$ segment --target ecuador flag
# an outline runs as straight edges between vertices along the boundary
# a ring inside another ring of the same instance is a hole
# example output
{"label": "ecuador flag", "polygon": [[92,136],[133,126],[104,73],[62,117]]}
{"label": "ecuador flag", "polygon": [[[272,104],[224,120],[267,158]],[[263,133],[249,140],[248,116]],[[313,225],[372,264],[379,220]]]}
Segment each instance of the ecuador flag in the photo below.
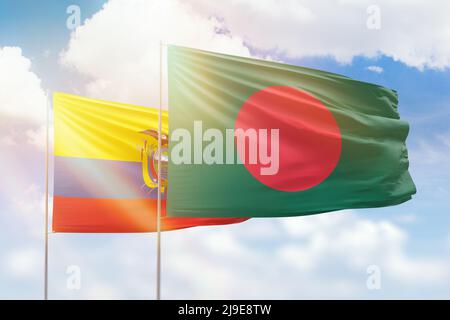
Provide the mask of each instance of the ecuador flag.
{"label": "ecuador flag", "polygon": [[173,46],[168,46],[168,57],[170,146],[169,171],[170,191],[168,195],[168,217],[273,217],[306,215],[343,209],[390,206],[409,200],[416,190],[408,170],[409,164],[405,142],[410,126],[401,120],[397,109],[398,99],[396,91],[373,84],[357,81],[341,75],[300,67],[208,52]]}
{"label": "ecuador flag", "polygon": [[[154,109],[91,99],[57,92],[53,97],[54,115],[54,186],[53,209],[53,231],[58,232],[99,233],[128,232],[151,232],[156,230],[157,186],[157,165],[159,154],[157,149],[158,131],[158,111]],[[162,121],[162,135],[163,149],[161,153],[162,190],[163,196],[162,206],[161,231],[171,230],[197,226],[227,224],[241,222],[247,219],[211,218],[170,218],[166,216],[165,206],[167,191],[167,151],[168,114],[164,111]]]}

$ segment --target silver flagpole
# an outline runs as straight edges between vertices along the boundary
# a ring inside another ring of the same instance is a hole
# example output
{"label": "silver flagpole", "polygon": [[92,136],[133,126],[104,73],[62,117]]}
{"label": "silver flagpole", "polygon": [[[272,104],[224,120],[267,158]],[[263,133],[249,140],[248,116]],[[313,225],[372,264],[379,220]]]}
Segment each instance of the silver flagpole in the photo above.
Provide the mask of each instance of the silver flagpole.
{"label": "silver flagpole", "polygon": [[163,48],[162,41],[160,41],[160,84],[159,103],[158,126],[158,187],[157,210],[157,258],[156,281],[156,300],[161,300],[161,163],[162,141],[162,99],[163,101],[162,95],[163,87],[162,83],[163,69]]}
{"label": "silver flagpole", "polygon": [[49,131],[50,101],[51,97],[49,96],[49,92],[47,92],[47,96],[46,119],[46,136],[45,159],[45,237],[44,272],[44,300],[48,300],[48,219],[48,215],[49,185],[49,177],[48,179],[49,173]]}

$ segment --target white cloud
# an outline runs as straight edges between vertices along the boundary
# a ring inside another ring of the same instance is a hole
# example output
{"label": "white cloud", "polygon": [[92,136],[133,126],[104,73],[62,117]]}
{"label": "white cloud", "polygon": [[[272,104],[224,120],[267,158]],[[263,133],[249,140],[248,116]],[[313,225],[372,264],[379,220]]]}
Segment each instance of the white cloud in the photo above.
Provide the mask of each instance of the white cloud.
{"label": "white cloud", "polygon": [[[0,174],[2,181],[0,188],[1,205],[0,222],[0,252],[1,256],[0,269],[0,295],[9,298],[19,297],[24,298],[36,297],[36,293],[41,291],[42,282],[44,222],[44,196],[41,187],[44,179],[43,172],[43,158],[42,150],[47,103],[47,97],[41,85],[41,80],[32,70],[32,61],[23,55],[21,49],[17,47],[2,47],[0,51],[0,145],[1,149],[0,168]],[[38,245],[30,247],[30,243]]]}
{"label": "white cloud", "polygon": [[400,223],[406,224],[410,224],[415,223],[419,220],[418,219],[417,215],[413,214],[404,214],[400,215],[397,215],[395,218],[396,221]]}
{"label": "white cloud", "polygon": [[40,251],[35,248],[23,248],[21,249],[16,249],[10,252],[2,258],[3,266],[5,272],[14,277],[19,278],[27,278],[36,277],[41,271],[40,264],[42,257]]}
{"label": "white cloud", "polygon": [[[391,222],[372,220],[358,213],[338,212],[316,216],[280,219],[254,219],[241,224],[217,227],[206,227],[162,233],[162,291],[164,299],[226,299],[265,298],[269,299],[322,298],[371,298],[373,293],[366,286],[368,265],[378,265],[381,271],[383,295],[403,298],[405,290],[412,292],[411,297],[420,298],[421,289],[440,290],[449,286],[449,261],[444,257],[413,255],[408,252],[408,234]],[[87,299],[128,298],[146,299],[154,297],[155,272],[155,235],[83,235],[51,235],[51,298]],[[81,291],[71,291],[66,288],[67,275],[65,271],[68,265],[78,265],[81,269]]]}
{"label": "white cloud", "polygon": [[121,294],[117,289],[110,285],[106,284],[94,284],[87,292],[86,299],[97,300],[114,300],[123,299],[123,296]]}
{"label": "white cloud", "polygon": [[[32,145],[34,145],[42,149],[46,148],[45,147],[46,141],[46,126],[41,126],[41,127],[34,130],[32,129],[27,129],[25,133],[27,137],[27,142]],[[49,136],[51,136],[51,132],[49,132]]]}
{"label": "white cloud", "polygon": [[20,194],[20,197],[15,197],[12,199],[16,209],[22,214],[29,215],[35,214],[37,212],[43,212],[45,202],[43,193],[37,185],[31,183],[27,189],[23,190],[22,194]]}
{"label": "white cloud", "polygon": [[395,252],[387,259],[386,264],[387,270],[390,274],[395,275],[395,280],[405,283],[406,285],[413,286],[417,284],[421,285],[426,284],[430,285],[437,284],[448,283],[449,270],[450,266],[448,262],[441,258],[415,259],[411,259],[401,254]]}
{"label": "white cloud", "polygon": [[13,135],[9,134],[5,135],[0,139],[0,145],[5,146],[13,146],[17,145],[17,143]]}
{"label": "white cloud", "polygon": [[[164,234],[164,292],[166,298],[320,298],[355,298],[370,297],[370,291],[366,288],[367,267],[374,264],[380,267],[383,284],[390,287],[389,295],[400,297],[405,287],[412,289],[428,287],[445,287],[449,282],[450,261],[443,258],[412,255],[408,253],[408,234],[392,222],[371,220],[356,213],[344,212],[337,212],[328,214],[304,217],[266,220],[259,219],[251,220],[243,224],[221,228],[200,228]],[[265,230],[272,229],[271,234],[255,236],[250,230],[259,228]]]}
{"label": "white cloud", "polygon": [[221,22],[214,18],[199,14],[186,2],[173,0],[165,1],[131,0],[110,0],[105,6],[82,26],[76,29],[72,36],[67,48],[61,55],[62,64],[90,77],[91,81],[86,86],[87,95],[98,98],[150,106],[158,106],[159,80],[159,44],[161,40],[167,43],[194,47],[246,56],[250,55],[249,50],[245,47],[241,38],[227,34],[216,32],[223,27]]}
{"label": "white cloud", "polygon": [[410,285],[425,283],[438,283],[442,280],[448,279],[450,275],[448,271],[450,261],[432,258],[413,258],[407,255],[406,251],[407,235],[404,231],[390,221],[373,221],[361,218],[356,214],[336,213],[332,215],[322,215],[310,217],[306,219],[283,220],[287,230],[295,239],[302,240],[307,243],[299,245],[291,245],[287,247],[291,253],[295,252],[310,264],[311,270],[326,261],[326,257],[334,257],[355,271],[363,268],[375,262],[381,267],[383,272],[394,281],[406,283]]}
{"label": "white cloud", "polygon": [[416,163],[422,165],[435,165],[435,169],[440,167],[437,165],[446,165],[450,160],[450,133],[446,133],[434,134],[430,138],[426,140],[422,138],[418,139],[417,146],[411,149],[410,154],[411,163]]}
{"label": "white cloud", "polygon": [[[233,0],[225,2],[198,0],[188,2],[176,0],[160,1],[132,0],[109,0],[100,11],[73,32],[69,44],[60,56],[60,62],[65,66],[89,77],[84,94],[92,97],[149,106],[157,106],[159,89],[159,41],[239,55],[251,56],[247,45],[267,53],[266,58],[275,54],[281,57],[330,56],[341,62],[350,62],[354,56],[361,55],[375,57],[382,54],[417,68],[447,68],[450,64],[450,30],[447,21],[446,9],[450,4],[446,2],[431,6],[425,2],[415,1],[404,3],[384,0],[378,3],[381,10],[381,30],[371,30],[366,27],[367,14],[366,9],[371,5],[372,1],[319,1]],[[427,23],[417,23],[416,19],[403,17],[434,17]],[[369,70],[380,73],[384,70],[378,66],[369,66]]]}
{"label": "white cloud", "polygon": [[31,121],[39,124],[45,122],[47,100],[46,95],[41,86],[41,80],[31,70],[31,61],[22,55],[21,49],[17,47],[0,47],[0,113],[2,116],[17,117]]}
{"label": "white cloud", "polygon": [[379,74],[384,72],[384,69],[382,67],[374,65],[372,65],[367,67],[368,70]]}
{"label": "white cloud", "polygon": [[375,1],[381,13],[380,30],[367,29],[366,23],[370,15],[366,11],[369,6],[374,4],[372,0],[313,1],[309,0],[296,1],[292,0],[283,1],[271,0],[236,0],[224,1],[192,0],[204,15],[211,15],[222,18],[226,27],[232,34],[243,38],[255,47],[264,50],[272,49],[292,57],[313,56],[330,56],[342,62],[350,62],[355,55],[363,55],[371,57],[383,54],[408,65],[421,69],[426,67],[440,69],[450,67],[450,26],[448,22],[449,2],[444,0],[432,2],[413,0],[390,1],[386,0]]}
{"label": "white cloud", "polygon": [[51,50],[47,49],[42,53],[42,55],[44,58],[48,58],[50,57],[52,53]]}
{"label": "white cloud", "polygon": [[20,224],[27,227],[28,235],[32,235],[36,238],[40,238],[43,233],[43,223],[45,203],[45,195],[40,188],[35,184],[31,184],[19,193],[12,193],[12,205],[9,214],[13,214],[16,216],[9,219],[21,219],[16,221],[17,224],[20,220]]}

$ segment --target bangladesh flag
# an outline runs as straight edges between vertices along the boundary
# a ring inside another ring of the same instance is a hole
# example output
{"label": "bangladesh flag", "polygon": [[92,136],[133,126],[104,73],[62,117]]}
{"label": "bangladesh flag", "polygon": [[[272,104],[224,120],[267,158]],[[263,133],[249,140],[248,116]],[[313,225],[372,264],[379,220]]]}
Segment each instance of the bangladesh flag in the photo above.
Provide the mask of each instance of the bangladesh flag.
{"label": "bangladesh flag", "polygon": [[373,84],[357,81],[344,76],[307,68],[214,53],[173,46],[168,46],[169,113],[170,144],[169,157],[168,215],[176,217],[273,217],[306,215],[350,208],[365,208],[395,205],[409,200],[416,190],[408,170],[409,164],[405,142],[409,129],[408,124],[400,119],[397,109],[398,98],[395,91]]}

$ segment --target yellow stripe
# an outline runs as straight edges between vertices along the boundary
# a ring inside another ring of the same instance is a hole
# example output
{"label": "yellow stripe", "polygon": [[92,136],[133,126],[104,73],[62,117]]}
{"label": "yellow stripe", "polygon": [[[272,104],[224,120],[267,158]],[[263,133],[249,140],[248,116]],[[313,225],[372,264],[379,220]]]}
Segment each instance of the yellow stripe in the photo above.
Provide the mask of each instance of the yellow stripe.
{"label": "yellow stripe", "polygon": [[[55,93],[53,97],[54,115],[54,123],[55,155],[59,156],[128,161],[141,161],[141,148],[144,140],[150,137],[139,132],[150,129],[158,130],[158,110],[156,109],[91,99],[62,93]],[[168,112],[163,110],[162,119],[162,130],[164,134],[168,133]]]}

